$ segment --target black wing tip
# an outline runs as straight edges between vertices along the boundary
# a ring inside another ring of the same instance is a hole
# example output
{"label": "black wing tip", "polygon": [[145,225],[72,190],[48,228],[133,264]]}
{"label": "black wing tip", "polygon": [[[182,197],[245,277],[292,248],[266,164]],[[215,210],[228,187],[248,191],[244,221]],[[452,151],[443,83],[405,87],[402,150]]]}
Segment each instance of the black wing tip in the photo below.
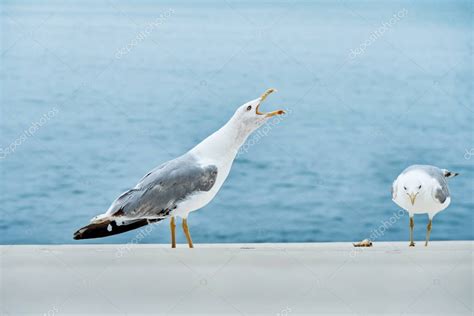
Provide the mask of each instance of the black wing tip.
{"label": "black wing tip", "polygon": [[89,239],[106,237],[122,233],[139,228],[146,225],[157,222],[163,219],[152,219],[154,220],[141,219],[127,225],[122,225],[118,226],[115,220],[109,220],[99,223],[92,223],[83,227],[76,231],[73,235],[73,239],[76,240]]}
{"label": "black wing tip", "polygon": [[88,225],[83,227],[74,232],[73,237],[74,240],[79,240],[86,239],[97,238],[100,236],[97,236],[97,224],[90,224]]}
{"label": "black wing tip", "polygon": [[114,232],[114,227],[117,227],[115,221],[108,220],[98,223],[92,223],[85,226],[76,231],[73,235],[74,240],[88,239],[99,238],[109,236],[119,232]]}
{"label": "black wing tip", "polygon": [[445,177],[448,178],[453,178],[461,174],[458,174],[460,173],[448,171],[446,170],[444,174]]}
{"label": "black wing tip", "polygon": [[74,231],[73,238],[75,240],[88,239],[92,237],[85,237],[87,236],[83,233],[87,231],[87,226],[86,226],[80,229],[75,232]]}

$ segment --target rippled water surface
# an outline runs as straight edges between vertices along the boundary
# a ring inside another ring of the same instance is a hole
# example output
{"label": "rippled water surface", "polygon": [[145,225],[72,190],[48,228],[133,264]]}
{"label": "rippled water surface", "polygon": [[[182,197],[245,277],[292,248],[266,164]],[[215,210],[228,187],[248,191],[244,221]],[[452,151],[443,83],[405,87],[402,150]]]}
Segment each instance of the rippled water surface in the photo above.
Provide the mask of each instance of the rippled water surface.
{"label": "rippled water surface", "polygon": [[[376,240],[408,240],[408,219],[390,199],[390,185],[399,172],[411,163],[430,163],[462,173],[450,182],[453,201],[450,207],[435,218],[432,239],[472,239],[474,155],[473,126],[472,3],[455,1],[426,4],[407,2],[325,2],[266,3],[211,1],[198,4],[191,2],[125,2],[111,1],[1,2],[1,31],[0,46],[1,149],[0,242],[5,244],[42,243],[76,243],[71,234],[95,215],[104,212],[116,196],[133,185],[150,169],[185,152],[226,122],[238,105],[255,98],[270,86],[280,90],[262,106],[268,110],[282,106],[289,109],[289,115],[267,128],[266,136],[256,135],[236,162],[226,183],[214,201],[188,218],[195,243],[230,242],[351,241],[369,237],[374,230],[383,231]],[[138,240],[144,243],[169,242],[168,222]],[[136,236],[136,231],[109,238],[84,242],[126,243]],[[415,217],[416,239],[424,238],[426,216]]]}

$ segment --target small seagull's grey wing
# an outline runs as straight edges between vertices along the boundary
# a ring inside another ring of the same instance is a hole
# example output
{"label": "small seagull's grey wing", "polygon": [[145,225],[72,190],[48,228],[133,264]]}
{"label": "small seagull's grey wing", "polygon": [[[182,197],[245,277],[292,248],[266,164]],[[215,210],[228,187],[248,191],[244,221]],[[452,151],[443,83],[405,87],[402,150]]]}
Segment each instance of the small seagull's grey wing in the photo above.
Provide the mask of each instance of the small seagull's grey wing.
{"label": "small seagull's grey wing", "polygon": [[443,204],[450,195],[449,189],[447,183],[445,171],[437,167],[429,165],[414,165],[407,168],[403,173],[416,169],[427,173],[430,177],[434,179],[437,184],[432,191],[432,195],[435,200],[442,204]]}
{"label": "small seagull's grey wing", "polygon": [[444,171],[443,171],[437,168],[433,169],[429,170],[431,171],[430,175],[434,178],[438,185],[437,186],[433,188],[433,192],[432,192],[434,199],[438,201],[439,203],[443,204],[450,195],[446,177],[445,178]]}
{"label": "small seagull's grey wing", "polygon": [[122,194],[112,205],[108,212],[111,215],[123,216],[130,219],[139,218],[157,218],[169,216],[170,212],[177,207],[178,202],[185,200],[194,194],[204,191],[209,191],[214,185],[218,171],[216,166],[212,165],[203,166],[199,164],[195,158],[189,154],[185,155],[170,161],[154,169],[144,177],[140,181],[134,188]]}
{"label": "small seagull's grey wing", "polygon": [[444,188],[435,188],[433,194],[434,199],[438,201],[439,203],[443,204],[450,195],[449,191],[447,187]]}

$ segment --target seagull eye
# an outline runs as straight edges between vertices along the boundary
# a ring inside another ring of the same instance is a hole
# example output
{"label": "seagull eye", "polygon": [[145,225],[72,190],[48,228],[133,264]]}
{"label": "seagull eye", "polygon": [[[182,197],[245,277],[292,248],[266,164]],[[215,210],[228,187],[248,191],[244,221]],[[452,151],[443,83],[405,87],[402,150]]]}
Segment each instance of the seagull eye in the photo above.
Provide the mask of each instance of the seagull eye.
{"label": "seagull eye", "polygon": [[407,190],[406,186],[404,186],[404,190]]}
{"label": "seagull eye", "polygon": [[252,109],[252,106],[249,105],[246,110],[249,111]]}
{"label": "seagull eye", "polygon": [[423,186],[419,185],[418,189],[422,189],[420,188]]}

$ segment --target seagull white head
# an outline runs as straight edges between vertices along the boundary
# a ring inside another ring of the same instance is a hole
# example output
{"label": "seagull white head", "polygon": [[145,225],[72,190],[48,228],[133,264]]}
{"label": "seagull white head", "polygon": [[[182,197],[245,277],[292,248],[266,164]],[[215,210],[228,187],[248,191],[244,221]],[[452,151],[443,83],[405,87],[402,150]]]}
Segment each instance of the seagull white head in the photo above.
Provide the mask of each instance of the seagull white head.
{"label": "seagull white head", "polygon": [[424,189],[424,185],[419,176],[415,173],[407,173],[407,174],[403,176],[400,180],[400,186],[403,191],[407,196],[407,197],[410,201],[411,205],[414,205],[416,201],[417,196],[421,193],[422,193]]}
{"label": "seagull white head", "polygon": [[269,89],[260,96],[260,97],[254,100],[248,102],[239,107],[236,111],[232,119],[233,121],[238,123],[239,127],[247,133],[251,133],[252,132],[264,124],[265,124],[268,119],[276,115],[281,115],[285,114],[285,110],[278,110],[270,112],[261,112],[260,107],[261,103],[266,99],[268,95],[276,91],[275,89]]}

